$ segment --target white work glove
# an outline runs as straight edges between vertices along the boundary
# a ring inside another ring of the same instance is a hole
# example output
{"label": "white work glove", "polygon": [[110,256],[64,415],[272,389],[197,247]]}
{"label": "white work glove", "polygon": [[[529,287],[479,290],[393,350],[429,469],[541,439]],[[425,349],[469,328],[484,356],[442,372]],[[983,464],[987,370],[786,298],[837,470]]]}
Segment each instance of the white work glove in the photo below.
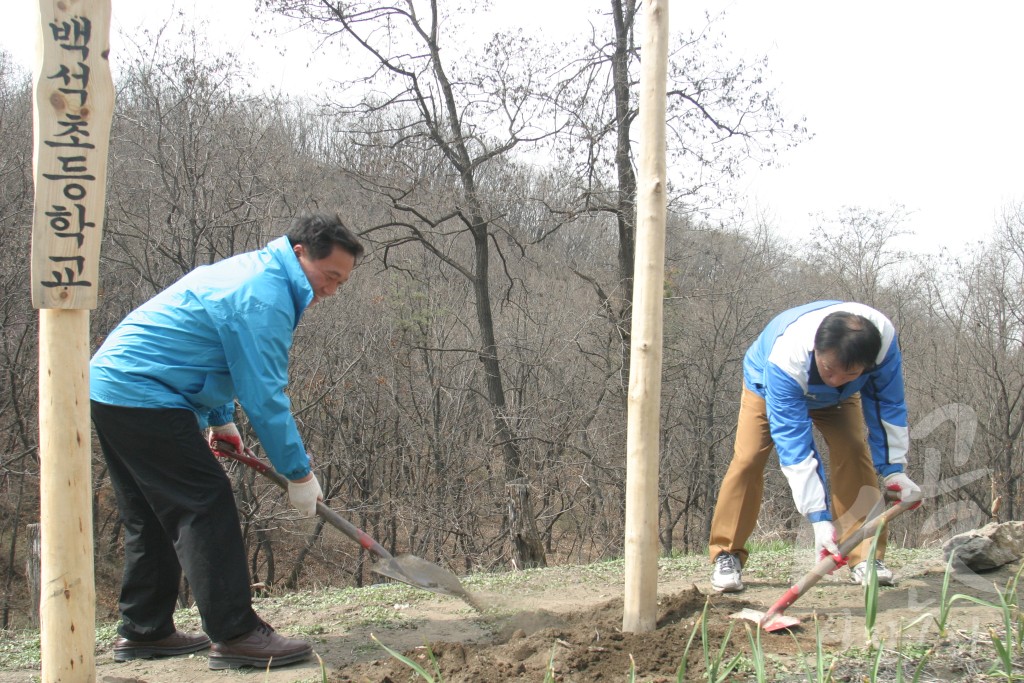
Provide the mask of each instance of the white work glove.
{"label": "white work glove", "polygon": [[224,450],[221,444],[226,445],[233,449],[236,454],[241,455],[244,451],[241,436],[234,422],[230,422],[224,425],[211,427],[208,442],[211,448],[215,450]]}
{"label": "white work glove", "polygon": [[836,569],[842,566],[846,563],[846,559],[840,555],[837,543],[837,534],[834,526],[831,521],[812,522],[815,540],[815,553],[818,561],[822,560],[831,555],[836,563]]}
{"label": "white work glove", "polygon": [[916,504],[912,505],[909,509],[915,509],[921,505],[922,490],[903,472],[898,472],[887,475],[884,479],[885,488],[899,494],[900,502],[911,500],[917,500]]}
{"label": "white work glove", "polygon": [[323,498],[322,490],[316,477],[312,472],[302,480],[290,480],[288,484],[288,495],[290,504],[304,517],[315,517],[317,501]]}

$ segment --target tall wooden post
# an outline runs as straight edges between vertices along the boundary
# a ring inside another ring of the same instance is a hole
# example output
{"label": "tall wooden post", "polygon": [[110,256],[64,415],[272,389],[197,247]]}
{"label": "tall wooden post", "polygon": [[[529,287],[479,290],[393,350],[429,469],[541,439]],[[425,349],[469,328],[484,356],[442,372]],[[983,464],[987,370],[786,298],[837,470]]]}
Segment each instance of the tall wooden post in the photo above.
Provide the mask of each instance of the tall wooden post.
{"label": "tall wooden post", "polygon": [[88,382],[89,340],[89,311],[97,303],[100,242],[103,223],[108,146],[113,109],[113,86],[108,61],[111,0],[38,0],[37,49],[34,77],[34,161],[35,195],[32,232],[31,287],[33,306],[39,309],[39,377],[41,561],[40,598],[42,682],[95,682],[95,598],[91,493],[91,445]]}
{"label": "tall wooden post", "polygon": [[643,0],[644,38],[641,54],[640,95],[638,121],[640,130],[634,299],[628,405],[624,617],[623,630],[627,632],[650,632],[656,627],[657,586],[660,401],[662,360],[666,184],[665,136],[668,26],[668,0]]}

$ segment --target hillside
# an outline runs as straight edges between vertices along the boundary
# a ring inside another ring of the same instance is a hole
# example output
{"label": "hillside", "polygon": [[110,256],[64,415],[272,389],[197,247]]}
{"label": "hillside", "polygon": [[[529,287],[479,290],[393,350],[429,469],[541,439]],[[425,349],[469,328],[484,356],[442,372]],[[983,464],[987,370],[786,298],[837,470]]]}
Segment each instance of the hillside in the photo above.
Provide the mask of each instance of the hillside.
{"label": "hillside", "polygon": [[[313,639],[318,660],[266,672],[229,673],[208,671],[205,655],[117,664],[111,658],[112,624],[98,625],[97,680],[106,683],[207,683],[246,679],[263,683],[348,682],[385,683],[418,679],[409,667],[386,653],[381,643],[433,670],[432,654],[440,671],[439,682],[544,681],[550,672],[557,681],[629,681],[632,655],[637,681],[673,681],[692,634],[687,679],[706,678],[730,629],[726,658],[742,652],[740,678],[754,679],[752,649],[744,624],[728,616],[745,607],[763,610],[781,596],[794,576],[805,571],[810,552],[781,547],[756,551],[745,574],[747,590],[734,596],[709,595],[709,567],[704,557],[690,556],[660,562],[658,628],[651,634],[621,634],[623,566],[622,561],[468,577],[464,583],[486,608],[480,614],[460,601],[395,584],[356,589],[335,588],[263,598],[256,603],[258,612],[283,633]],[[881,590],[874,640],[883,644],[878,680],[895,680],[898,650],[908,681],[922,656],[928,653],[919,680],[997,680],[985,674],[996,659],[988,628],[1003,632],[1003,612],[961,599],[951,606],[946,639],[937,638],[937,621],[923,615],[939,616],[945,567],[939,550],[891,550],[888,562],[901,579],[898,587]],[[809,680],[804,666],[816,667],[815,614],[828,664],[835,657],[834,680],[864,680],[874,662],[866,649],[864,594],[843,569],[806,594],[787,613],[804,621],[792,634],[762,634],[760,644],[769,680]],[[0,683],[38,680],[38,642],[32,662],[33,633],[6,633]],[[1012,565],[985,575],[952,580],[947,596],[960,593],[998,602],[993,583],[1003,590],[1019,568]],[[197,629],[198,616],[185,610],[178,617],[180,628]],[[698,620],[707,603],[707,659]]]}

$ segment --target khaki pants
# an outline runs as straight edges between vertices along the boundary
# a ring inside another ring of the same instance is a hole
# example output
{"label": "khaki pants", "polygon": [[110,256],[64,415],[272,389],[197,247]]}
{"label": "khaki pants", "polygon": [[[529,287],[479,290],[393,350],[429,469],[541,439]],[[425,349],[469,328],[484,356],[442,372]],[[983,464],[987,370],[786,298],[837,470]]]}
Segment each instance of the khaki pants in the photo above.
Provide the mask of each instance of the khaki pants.
{"label": "khaki pants", "polygon": [[[746,565],[747,553],[744,546],[755,527],[764,490],[764,470],[773,447],[764,398],[743,386],[736,436],[734,455],[721,485],[712,522],[708,553],[712,561],[722,552],[734,553]],[[882,496],[869,449],[859,393],[850,398],[835,406],[810,411],[812,422],[820,430],[829,448],[829,484],[831,493],[833,518],[840,540],[856,530]],[[872,538],[868,538],[849,554],[849,567],[866,559]],[[886,537],[884,531],[878,542],[878,560],[884,557]]]}

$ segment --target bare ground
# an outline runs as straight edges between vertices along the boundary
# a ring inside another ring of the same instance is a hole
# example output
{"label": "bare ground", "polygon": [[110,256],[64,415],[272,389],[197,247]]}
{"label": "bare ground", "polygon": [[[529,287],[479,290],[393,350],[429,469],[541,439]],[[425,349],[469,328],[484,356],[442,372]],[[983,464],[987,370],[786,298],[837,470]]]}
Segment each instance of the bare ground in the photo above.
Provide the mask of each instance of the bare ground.
{"label": "bare ground", "polygon": [[[636,682],[675,682],[688,641],[697,630],[687,660],[687,680],[708,679],[699,619],[707,604],[707,630],[712,662],[731,628],[726,657],[746,652],[745,667],[728,680],[753,679],[747,623],[728,618],[741,608],[767,609],[806,568],[800,564],[808,550],[754,555],[745,573],[746,591],[729,596],[710,592],[709,567],[702,558],[663,561],[659,575],[657,627],[651,633],[622,633],[622,562],[470,578],[465,583],[486,608],[479,613],[458,600],[397,586],[314,593],[259,600],[257,610],[282,633],[311,638],[318,657],[309,662],[265,671],[209,671],[205,655],[123,663],[113,663],[108,641],[97,644],[96,680],[105,683],[227,683],[235,680],[256,683],[392,683],[420,680],[407,665],[383,651],[382,644],[413,659],[445,683],[527,681],[628,681],[633,666]],[[882,642],[881,680],[895,680],[898,663],[909,681],[923,654],[928,653],[919,680],[997,681],[987,673],[995,657],[988,628],[1002,629],[1002,612],[962,600],[952,608],[947,636],[940,641],[935,620],[921,615],[938,616],[945,567],[938,551],[890,551],[889,565],[898,572],[899,586],[881,590],[874,642]],[[835,680],[863,680],[873,661],[866,647],[863,590],[849,582],[846,569],[820,583],[786,612],[804,622],[790,633],[760,634],[769,680],[809,680],[804,665],[815,666],[816,635],[835,662]],[[966,593],[991,601],[998,600],[992,584],[1004,587],[1019,569],[1015,564],[984,575],[969,575],[952,581],[949,593]],[[0,671],[0,683],[40,680],[37,668]]]}

